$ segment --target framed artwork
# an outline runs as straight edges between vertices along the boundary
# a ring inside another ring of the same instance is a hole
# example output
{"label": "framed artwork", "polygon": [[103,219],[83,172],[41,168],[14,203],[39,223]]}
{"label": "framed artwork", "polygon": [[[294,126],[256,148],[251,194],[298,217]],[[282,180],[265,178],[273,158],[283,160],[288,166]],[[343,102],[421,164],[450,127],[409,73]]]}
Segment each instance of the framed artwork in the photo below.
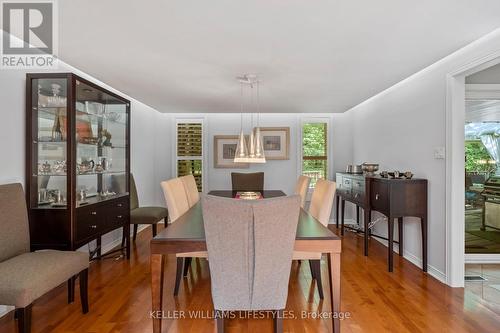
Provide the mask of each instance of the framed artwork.
{"label": "framed artwork", "polygon": [[263,147],[266,159],[267,160],[288,160],[289,158],[290,131],[289,127],[261,127],[260,129],[262,137]]}
{"label": "framed artwork", "polygon": [[248,168],[250,164],[246,163],[234,163],[234,159],[236,151],[238,140],[238,135],[215,135],[214,138],[214,168]]}

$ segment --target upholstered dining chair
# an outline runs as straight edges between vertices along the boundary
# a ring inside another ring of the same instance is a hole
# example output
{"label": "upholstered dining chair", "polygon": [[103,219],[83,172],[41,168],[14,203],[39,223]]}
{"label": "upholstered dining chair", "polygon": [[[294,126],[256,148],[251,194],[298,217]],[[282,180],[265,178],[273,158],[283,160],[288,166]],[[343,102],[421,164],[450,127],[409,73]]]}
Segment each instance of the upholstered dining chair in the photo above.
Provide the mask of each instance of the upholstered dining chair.
{"label": "upholstered dining chair", "polygon": [[80,295],[83,314],[88,312],[88,293],[87,289],[89,258],[87,253],[75,251],[42,250],[34,252],[30,252],[29,226],[25,198],[21,184],[0,185],[0,227],[2,231],[0,235],[0,304],[16,306],[15,312],[18,323],[19,332],[24,333],[30,332],[32,303],[41,296],[63,283],[68,282],[68,304],[74,301],[74,284],[76,276],[79,276],[80,284]]}
{"label": "upholstered dining chair", "polygon": [[[328,226],[330,216],[335,195],[336,183],[328,180],[320,179],[317,182],[313,192],[309,209],[309,213],[321,223],[325,226]],[[319,295],[322,300],[324,298],[322,285],[321,272],[321,263],[322,253],[318,252],[314,252],[294,251],[293,256],[293,260],[308,260],[310,267],[312,276],[316,281]]]}
{"label": "upholstered dining chair", "polygon": [[264,187],[264,172],[248,173],[241,173],[231,172],[232,188],[233,191],[263,191]]}
{"label": "upholstered dining chair", "polygon": [[[190,206],[185,183],[181,178],[174,178],[160,183],[163,190],[167,206],[169,212],[170,222],[173,223],[181,216],[189,210],[193,206]],[[174,295],[178,294],[180,283],[182,276],[187,276],[189,266],[193,257],[198,258],[207,258],[207,251],[201,251],[197,252],[176,253],[177,260],[176,279],[174,289]]]}
{"label": "upholstered dining chair", "polygon": [[310,181],[310,177],[305,176],[301,175],[298,179],[295,189],[294,194],[299,195],[300,195],[301,199],[301,208],[304,208],[309,187]]}
{"label": "upholstered dining chair", "polygon": [[200,198],[196,181],[193,175],[187,175],[180,177],[180,178],[184,186],[186,193],[188,201],[190,207],[194,206],[200,199]]}
{"label": "upholstered dining chair", "polygon": [[157,223],[163,220],[164,222],[164,227],[167,227],[168,210],[164,207],[150,206],[139,206],[139,201],[138,197],[136,184],[133,176],[131,173],[130,178],[130,223],[133,224],[133,241],[137,240],[136,239],[139,224],[151,224],[152,228],[152,236],[155,237],[157,233]]}
{"label": "upholstered dining chair", "polygon": [[216,311],[217,333],[224,333],[224,311],[253,311],[262,310],[273,311],[275,323],[275,332],[283,332],[282,312],[286,304],[292,255],[300,209],[300,196],[295,196],[250,201],[229,199],[210,196],[202,196],[202,206],[211,280],[212,301]]}

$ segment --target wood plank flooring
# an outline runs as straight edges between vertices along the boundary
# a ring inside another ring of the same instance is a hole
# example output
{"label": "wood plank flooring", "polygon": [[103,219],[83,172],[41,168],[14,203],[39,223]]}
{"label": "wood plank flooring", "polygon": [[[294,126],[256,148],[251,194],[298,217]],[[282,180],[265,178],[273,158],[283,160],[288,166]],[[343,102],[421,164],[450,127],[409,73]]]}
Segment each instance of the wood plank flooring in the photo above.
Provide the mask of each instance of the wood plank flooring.
{"label": "wood plank flooring", "polygon": [[[500,325],[500,308],[463,289],[448,288],[407,261],[395,255],[394,273],[386,272],[386,248],[374,240],[370,240],[370,257],[364,257],[362,253],[362,238],[347,231],[343,243],[342,266],[342,310],[351,315],[341,323],[342,332],[497,332]],[[32,332],[152,332],[152,324],[149,313],[150,307],[149,242],[151,233],[149,229],[140,233],[133,248],[130,263],[123,259],[107,259],[91,264],[89,279],[90,312],[86,315],[81,314],[78,290],[73,304],[66,304],[66,285],[62,285],[34,303]],[[167,257],[165,276],[164,305],[167,315],[175,315],[174,310],[185,310],[184,316],[190,317],[188,311],[202,311],[198,314],[205,316],[212,311],[208,265],[204,260],[196,261],[183,281],[177,299],[172,296],[175,273],[175,257]],[[302,311],[308,313],[329,312],[329,299],[320,301],[306,261],[301,264],[294,262],[292,268],[287,306],[289,313],[301,318]],[[186,332],[195,333],[215,332],[214,320],[208,318],[187,318],[178,320],[164,319],[163,332]],[[284,319],[284,332],[304,333],[315,332],[331,332],[330,319]],[[235,319],[226,321],[226,332],[272,332],[272,319]],[[0,319],[0,333],[17,332],[12,312]],[[327,267],[325,259],[322,265],[323,281],[327,281]]]}

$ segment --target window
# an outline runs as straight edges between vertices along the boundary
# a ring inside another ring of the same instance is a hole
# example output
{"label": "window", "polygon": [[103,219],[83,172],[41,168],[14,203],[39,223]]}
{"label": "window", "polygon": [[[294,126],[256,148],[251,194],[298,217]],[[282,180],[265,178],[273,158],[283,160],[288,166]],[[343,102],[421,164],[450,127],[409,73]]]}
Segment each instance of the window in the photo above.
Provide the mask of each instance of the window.
{"label": "window", "polygon": [[310,187],[314,187],[318,179],[327,178],[328,163],[327,148],[327,122],[307,122],[302,124],[302,174],[311,178]]}
{"label": "window", "polygon": [[202,190],[203,151],[202,150],[203,145],[202,134],[202,120],[191,120],[187,121],[177,121],[177,150],[176,159],[177,175],[178,177],[191,174],[194,176],[199,192],[203,191]]}

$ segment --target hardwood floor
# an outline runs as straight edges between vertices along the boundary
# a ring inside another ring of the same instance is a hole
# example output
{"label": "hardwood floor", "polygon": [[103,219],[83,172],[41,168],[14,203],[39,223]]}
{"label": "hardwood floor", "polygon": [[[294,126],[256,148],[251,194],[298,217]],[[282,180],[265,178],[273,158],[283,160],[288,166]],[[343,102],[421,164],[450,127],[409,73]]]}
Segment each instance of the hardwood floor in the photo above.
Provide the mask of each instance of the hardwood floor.
{"label": "hardwood floor", "polygon": [[[394,255],[394,273],[388,273],[386,269],[386,248],[374,240],[370,240],[370,257],[364,257],[362,250],[363,239],[348,231],[344,237],[342,260],[342,311],[350,313],[350,318],[342,321],[341,326],[343,332],[497,332],[500,325],[500,308],[488,303],[473,293],[447,287],[405,260]],[[152,322],[150,318],[151,299],[149,269],[149,249],[150,229],[140,233],[133,249],[130,263],[123,259],[107,259],[91,264],[89,279],[89,292],[90,312],[84,316],[81,312],[79,296],[75,294],[76,303],[66,304],[66,283],[36,301],[33,307],[32,332],[152,332]],[[176,262],[172,255],[166,261],[164,300],[166,315],[175,315],[174,310],[185,310],[184,315],[189,317],[188,311],[202,311],[198,314],[206,316],[212,312],[208,266],[205,260],[196,260],[187,277],[183,279],[178,298],[173,298],[173,292]],[[287,307],[288,315],[301,316],[302,311],[311,312],[330,311],[327,292],[323,301],[319,299],[307,262],[301,264],[293,263],[292,268]],[[215,332],[214,320],[207,318],[187,318],[178,320],[164,319],[163,332]],[[285,314],[284,327],[285,332],[307,333],[312,332],[330,332],[331,321],[327,319],[287,319]],[[272,319],[226,319],[226,332],[272,332]],[[0,333],[17,332],[12,312],[0,319]],[[322,262],[324,288],[328,288],[326,260]]]}

